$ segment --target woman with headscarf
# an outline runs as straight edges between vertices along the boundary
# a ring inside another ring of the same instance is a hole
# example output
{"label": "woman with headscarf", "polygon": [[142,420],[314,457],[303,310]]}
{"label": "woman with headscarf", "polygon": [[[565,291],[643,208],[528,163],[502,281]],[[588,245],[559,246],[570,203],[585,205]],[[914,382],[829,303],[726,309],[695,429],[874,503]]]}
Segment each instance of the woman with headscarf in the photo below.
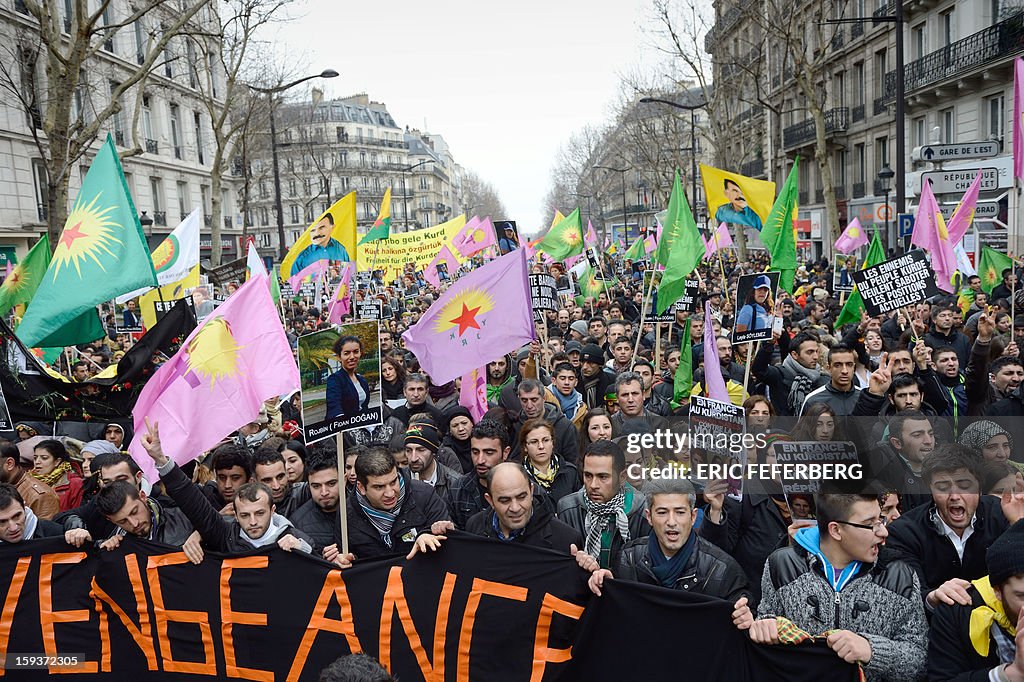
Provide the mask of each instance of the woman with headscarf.
{"label": "woman with headscarf", "polygon": [[979,420],[966,427],[958,438],[958,442],[979,454],[983,462],[1001,461],[1006,462],[1024,473],[1024,464],[1010,460],[1010,455],[1013,448],[1012,436],[1008,431],[994,421],[988,420]]}
{"label": "woman with headscarf", "polygon": [[92,460],[99,454],[115,454],[119,452],[118,448],[112,443],[106,440],[94,440],[86,443],[82,446],[80,452],[83,481],[82,498],[83,503],[89,501],[99,490],[99,471],[94,471],[91,466]]}
{"label": "woman with headscarf", "polygon": [[462,471],[467,472],[474,469],[470,447],[470,435],[474,424],[470,410],[460,405],[456,405],[446,410],[446,416],[448,420],[445,430],[447,432],[442,441],[442,447],[447,447],[454,452],[462,466]]}

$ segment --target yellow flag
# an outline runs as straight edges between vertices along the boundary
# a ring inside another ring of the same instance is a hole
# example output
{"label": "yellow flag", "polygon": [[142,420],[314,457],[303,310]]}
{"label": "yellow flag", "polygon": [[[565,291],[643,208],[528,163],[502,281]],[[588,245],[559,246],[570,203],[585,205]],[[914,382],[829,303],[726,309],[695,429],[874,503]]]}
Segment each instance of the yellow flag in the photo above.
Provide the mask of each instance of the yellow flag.
{"label": "yellow flag", "polygon": [[770,212],[775,199],[775,182],[759,180],[700,164],[700,170],[709,212],[715,224],[728,223],[753,227],[760,232]]}
{"label": "yellow flag", "polygon": [[288,280],[295,274],[321,260],[355,262],[357,253],[356,212],[357,192],[353,191],[340,199],[310,225],[298,239],[281,262],[280,273],[283,280]]}
{"label": "yellow flag", "polygon": [[199,265],[195,265],[183,279],[164,285],[158,289],[154,288],[139,298],[139,306],[145,330],[151,329],[156,323],[155,303],[161,300],[170,301],[181,299],[185,297],[185,291],[199,286],[200,282],[199,273]]}

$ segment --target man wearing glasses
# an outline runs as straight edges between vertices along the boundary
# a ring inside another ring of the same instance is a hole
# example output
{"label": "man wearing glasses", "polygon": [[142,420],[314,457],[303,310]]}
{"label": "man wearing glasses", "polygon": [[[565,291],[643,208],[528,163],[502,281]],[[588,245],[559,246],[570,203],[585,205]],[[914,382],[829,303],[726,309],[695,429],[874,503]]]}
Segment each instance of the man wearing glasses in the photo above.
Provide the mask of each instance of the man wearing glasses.
{"label": "man wearing glasses", "polygon": [[847,663],[862,663],[868,680],[892,680],[917,679],[924,671],[928,628],[920,595],[919,580],[911,567],[880,552],[888,534],[876,494],[847,493],[825,483],[817,499],[817,526],[803,528],[796,532],[794,546],[777,550],[768,557],[762,579],[762,598],[755,621],[746,605],[739,605],[732,617],[738,628],[748,630],[752,641],[761,644],[777,644],[792,637],[792,624],[814,637],[823,637],[831,649]]}
{"label": "man wearing glasses", "polygon": [[939,603],[968,605],[972,602],[967,590],[971,581],[987,575],[986,550],[1009,526],[1023,515],[1024,500],[1008,495],[1004,500],[990,495],[980,496],[979,473],[981,458],[974,451],[956,444],[942,445],[924,459],[921,476],[931,490],[932,502],[909,510],[889,527],[890,535],[887,545],[914,568],[920,580],[927,607],[931,612]]}

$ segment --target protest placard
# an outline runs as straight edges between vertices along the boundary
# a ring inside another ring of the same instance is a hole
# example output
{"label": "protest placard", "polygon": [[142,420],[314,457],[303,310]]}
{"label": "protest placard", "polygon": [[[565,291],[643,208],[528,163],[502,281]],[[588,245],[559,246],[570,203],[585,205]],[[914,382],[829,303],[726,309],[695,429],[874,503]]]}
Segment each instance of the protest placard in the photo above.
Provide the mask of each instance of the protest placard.
{"label": "protest placard", "polygon": [[298,346],[303,437],[307,444],[324,439],[339,432],[383,423],[379,343],[379,323],[375,321],[361,321],[329,328],[299,337]]}
{"label": "protest placard", "polygon": [[378,299],[367,299],[356,303],[356,318],[360,320],[378,320],[383,319],[383,303]]}
{"label": "protest placard", "polygon": [[[691,466],[706,464],[729,466],[735,464],[745,466],[747,459],[747,449],[743,446],[746,423],[744,409],[727,402],[718,401],[700,396],[693,396],[690,401],[689,416],[689,439]],[[742,496],[742,478],[730,476],[728,494],[737,498]]]}
{"label": "protest placard", "polygon": [[916,249],[904,255],[854,273],[853,277],[863,301],[868,316],[873,317],[910,305],[921,302],[940,293],[934,275],[923,250]]}
{"label": "protest placard", "polygon": [[780,272],[765,272],[743,275],[739,279],[736,299],[739,303],[732,339],[733,344],[771,340],[774,323],[777,316],[775,309],[775,297],[780,276]]}
{"label": "protest placard", "polygon": [[838,294],[842,292],[852,292],[854,283],[853,276],[857,269],[855,256],[838,256],[835,264],[835,268],[833,274],[833,293]]}
{"label": "protest placard", "polygon": [[[842,480],[843,476],[838,472],[856,473],[858,469],[849,469],[854,465],[860,465],[856,447],[852,442],[784,441],[776,441],[772,446],[778,464],[784,466],[781,482],[783,490],[787,496],[797,494],[813,495],[819,491],[822,479]],[[784,467],[788,465],[816,465],[802,467],[796,466]]]}

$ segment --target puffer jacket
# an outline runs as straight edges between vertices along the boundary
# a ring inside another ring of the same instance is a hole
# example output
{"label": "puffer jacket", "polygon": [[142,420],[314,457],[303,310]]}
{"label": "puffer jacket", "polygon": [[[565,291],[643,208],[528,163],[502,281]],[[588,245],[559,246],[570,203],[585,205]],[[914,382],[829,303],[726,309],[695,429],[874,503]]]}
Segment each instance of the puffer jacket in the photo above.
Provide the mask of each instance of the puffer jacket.
{"label": "puffer jacket", "polygon": [[[733,558],[705,539],[698,537],[696,545],[673,589],[682,590],[719,598],[734,603],[741,597],[749,595],[749,583],[745,573]],[[616,578],[652,585],[661,586],[651,568],[648,538],[637,538],[626,545],[613,572]]]}
{"label": "puffer jacket", "polygon": [[758,619],[783,616],[814,636],[832,629],[849,630],[867,639],[871,646],[871,657],[864,669],[868,681],[891,680],[910,681],[924,676],[928,631],[917,575],[910,566],[883,553],[873,565],[863,565],[855,576],[837,593],[825,576],[820,560],[798,544],[775,551],[766,562],[762,579],[762,597],[758,610]]}

